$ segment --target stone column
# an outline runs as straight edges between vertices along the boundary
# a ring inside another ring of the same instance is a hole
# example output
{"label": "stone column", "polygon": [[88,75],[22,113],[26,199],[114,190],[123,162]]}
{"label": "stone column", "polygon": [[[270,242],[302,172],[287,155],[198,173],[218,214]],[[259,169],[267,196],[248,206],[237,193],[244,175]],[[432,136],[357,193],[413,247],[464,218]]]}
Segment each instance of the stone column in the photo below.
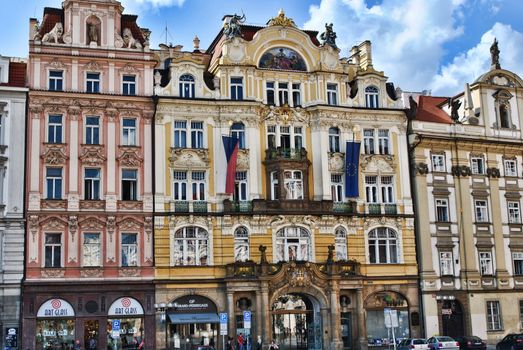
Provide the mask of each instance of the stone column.
{"label": "stone column", "polygon": [[[261,336],[263,327],[262,326],[264,313],[262,309],[262,299],[261,292],[258,288],[258,290],[256,290],[256,311],[255,328],[256,336]],[[253,343],[257,342],[257,337],[253,337]]]}
{"label": "stone column", "polygon": [[333,281],[332,284],[330,298],[330,302],[331,306],[330,311],[331,329],[332,349],[342,349],[342,341],[340,337],[341,320],[340,316],[339,307],[339,294],[338,285],[337,281]]}
{"label": "stone column", "polygon": [[358,338],[359,346],[360,350],[367,350],[368,344],[366,333],[366,326],[364,316],[365,318],[364,309],[363,296],[362,289],[357,289],[357,297],[358,331]]}
{"label": "stone column", "polygon": [[234,292],[228,290],[227,293],[227,302],[228,322],[228,332],[230,337],[234,338],[235,330],[235,316],[234,309],[235,311],[234,302]]}
{"label": "stone column", "polygon": [[270,322],[269,299],[269,290],[267,282],[262,282],[261,290],[262,302],[262,318],[263,322],[262,333],[262,339],[264,347],[269,344],[271,340],[271,336],[270,329],[271,329]]}

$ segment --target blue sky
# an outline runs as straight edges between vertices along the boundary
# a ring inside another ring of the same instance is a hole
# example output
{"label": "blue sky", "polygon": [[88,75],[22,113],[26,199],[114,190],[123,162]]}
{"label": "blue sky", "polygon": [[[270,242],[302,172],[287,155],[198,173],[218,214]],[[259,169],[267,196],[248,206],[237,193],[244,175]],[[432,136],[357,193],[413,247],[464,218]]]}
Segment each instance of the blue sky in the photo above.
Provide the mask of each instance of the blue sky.
{"label": "blue sky", "polygon": [[[183,45],[185,49],[192,49],[192,40],[197,34],[201,41],[200,47],[205,50],[220,29],[222,15],[245,12],[248,24],[263,25],[282,8],[302,28],[323,31],[325,22],[333,23],[338,36],[337,45],[342,49],[341,56],[347,56],[349,48],[364,40],[371,40],[373,44],[374,67],[385,72],[389,79],[404,90],[409,91],[431,90],[433,95],[451,95],[463,90],[465,82],[471,82],[490,67],[489,47],[494,37],[498,38],[501,55],[501,66],[523,76],[523,23],[523,1],[519,0],[277,0],[251,1],[245,0],[121,0],[126,13],[139,15],[138,24],[152,30],[151,40],[153,49],[166,40],[166,26],[168,30],[167,42]],[[27,57],[29,17],[41,19],[44,7],[61,7],[61,0],[3,0],[0,18],[4,32],[0,55]]]}

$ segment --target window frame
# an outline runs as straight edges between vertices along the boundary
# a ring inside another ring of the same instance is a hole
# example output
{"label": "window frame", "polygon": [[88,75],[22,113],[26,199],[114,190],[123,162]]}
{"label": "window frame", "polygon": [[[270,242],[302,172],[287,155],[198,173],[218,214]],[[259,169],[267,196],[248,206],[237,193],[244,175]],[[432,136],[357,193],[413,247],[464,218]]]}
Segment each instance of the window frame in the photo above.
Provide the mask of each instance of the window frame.
{"label": "window frame", "polygon": [[502,314],[501,309],[501,305],[499,300],[487,300],[486,303],[486,314],[485,312],[487,323],[487,332],[492,331],[499,331],[503,330]]}
{"label": "window frame", "polygon": [[[129,96],[136,96],[137,94],[137,84],[136,80],[137,76],[134,74],[123,74],[122,77],[122,95]],[[127,77],[127,79],[132,78],[132,80],[126,80]]]}
{"label": "window frame", "polygon": [[451,251],[440,251],[438,255],[439,256],[440,276],[454,276],[454,267],[453,252]]}
{"label": "window frame", "polygon": [[[139,237],[138,233],[132,232],[122,232],[120,236],[120,267],[138,267],[140,259],[139,258],[139,250],[138,237]],[[128,237],[134,236],[134,243],[124,243],[124,236],[130,236]],[[130,262],[128,261],[124,264],[124,257],[128,255],[127,260],[130,256],[134,259]],[[134,248],[134,252],[131,252],[132,248]],[[126,255],[123,252],[127,251]],[[135,254],[133,255],[130,254]]]}
{"label": "window frame", "polygon": [[485,173],[485,162],[483,157],[481,156],[474,156],[472,157],[471,158],[471,171],[473,175],[484,175]]}
{"label": "window frame", "polygon": [[[90,115],[85,117],[84,128],[85,132],[84,133],[84,144],[89,145],[100,145],[102,137],[101,128],[101,123],[102,119],[98,116]],[[88,123],[93,121],[93,120],[97,120],[97,124],[90,124]]]}
{"label": "window frame", "polygon": [[[137,119],[135,118],[122,118],[122,145],[125,146],[137,146],[137,141],[138,137],[137,132],[138,131],[137,124]],[[127,121],[132,121],[133,125],[132,126],[128,125],[125,125]]]}
{"label": "window frame", "polygon": [[312,250],[313,238],[310,232],[306,229],[300,226],[287,226],[277,231],[274,238],[274,247],[275,252],[273,255],[274,262],[283,261],[301,260],[302,261],[313,261],[314,257]]}
{"label": "window frame", "polygon": [[239,149],[246,149],[246,142],[245,133],[246,135],[245,125],[241,122],[236,122],[231,125],[230,129],[230,133],[232,137],[236,137],[239,141]]}
{"label": "window frame", "polygon": [[188,73],[185,73],[179,76],[179,97],[187,99],[193,99],[196,97],[195,94],[195,85],[196,80],[194,76],[193,75]]}
{"label": "window frame", "polygon": [[[171,252],[172,252],[171,259],[171,266],[211,266],[211,244],[212,242],[211,237],[208,231],[198,226],[185,226],[178,229],[173,233],[171,247],[172,247]],[[189,248],[190,247],[189,242],[194,240],[194,263],[189,263],[188,259],[191,258]],[[177,251],[177,241],[181,241],[182,245],[181,258],[176,256]],[[205,247],[204,255],[199,255],[202,253],[201,248],[202,242],[205,242],[203,246]],[[193,230],[194,234],[190,232],[188,233],[188,229]],[[177,235],[181,232],[181,237]],[[202,264],[202,259],[204,260]]]}
{"label": "window frame", "polygon": [[479,271],[481,276],[492,276],[494,273],[493,261],[492,252],[490,251],[478,251]]}
{"label": "window frame", "polygon": [[347,232],[343,227],[337,227],[334,232],[335,255],[336,261],[344,261],[348,260],[348,249],[347,240],[348,242],[347,235],[348,237]]}
{"label": "window frame", "polygon": [[[139,200],[139,186],[138,182],[139,176],[139,169],[135,169],[121,168],[121,201],[135,201]],[[125,189],[128,182],[129,188],[130,193],[124,197]],[[129,173],[134,171],[134,178],[130,177],[125,177],[124,173],[130,174]]]}
{"label": "window frame", "polygon": [[[63,144],[64,138],[64,116],[60,114],[51,114],[47,116],[47,144]],[[55,122],[50,120],[53,118],[57,118],[58,116],[60,119],[60,123]]]}
{"label": "window frame", "polygon": [[521,224],[521,209],[520,202],[518,201],[507,201],[507,205],[508,223],[511,224]]}
{"label": "window frame", "polygon": [[[445,173],[446,171],[446,159],[445,154],[433,154],[431,155],[432,167],[432,171],[434,172],[438,172]],[[436,159],[440,159],[437,162]]]}
{"label": "window frame", "polygon": [[[435,198],[435,216],[436,222],[447,223],[451,221],[450,219],[449,202],[448,198]],[[446,219],[442,221],[442,217],[440,216],[440,212],[438,209],[440,208],[444,208],[445,212]]]}
{"label": "window frame", "polygon": [[329,134],[329,152],[334,153],[339,153],[340,151],[340,147],[341,133],[339,128],[337,127],[330,127],[328,132]]}
{"label": "window frame", "polygon": [[[400,254],[400,241],[398,233],[389,227],[376,227],[367,233],[368,258],[369,264],[397,264],[401,263]],[[379,230],[384,230],[385,236],[387,237],[379,237]],[[385,252],[385,257],[380,255]],[[385,250],[379,249],[384,246]],[[371,237],[374,232],[375,237]],[[374,254],[371,253],[374,249]]]}
{"label": "window frame", "polygon": [[[101,168],[84,168],[84,188],[83,186],[84,194],[84,200],[99,200],[103,197],[101,195],[102,189],[102,185],[101,180],[102,176],[101,172]],[[97,177],[88,176],[88,171],[93,171],[97,171]],[[88,189],[89,186],[89,191]]]}
{"label": "window frame", "polygon": [[233,200],[237,202],[248,201],[249,199],[248,178],[247,171],[236,171],[235,176],[235,188],[233,196]]}
{"label": "window frame", "polygon": [[244,99],[243,94],[243,77],[242,77],[232,76],[234,77],[230,77],[230,96],[231,100],[236,100],[240,101]]}
{"label": "window frame", "polygon": [[[174,201],[208,201],[208,174],[206,170],[200,170],[196,169],[190,170],[185,170],[173,169],[171,173],[172,181],[172,196]],[[198,177],[203,174],[203,177],[199,178]],[[195,193],[195,187],[197,191]]]}
{"label": "window frame", "polygon": [[[45,176],[46,184],[45,186],[46,190],[46,200],[61,200],[63,197],[64,185],[63,187],[64,178],[63,167],[46,167],[46,178]],[[60,176],[53,175],[49,176],[49,170],[60,170]],[[49,194],[49,190],[50,182],[48,181],[52,181],[53,194],[51,197]],[[56,184],[59,183],[59,196],[56,196],[57,193]]]}
{"label": "window frame", "polygon": [[[83,232],[82,237],[82,267],[102,267],[102,260],[101,237],[101,232]],[[98,251],[98,261],[94,264],[88,260],[92,257],[92,252],[93,248]],[[97,242],[90,242],[86,243],[86,235],[97,236],[98,240]]]}
{"label": "window frame", "polygon": [[[486,199],[474,199],[475,222],[476,223],[489,223],[489,211],[488,200]],[[481,204],[478,202],[483,202],[484,204],[479,205]],[[482,219],[481,215],[485,215]],[[482,211],[485,214],[481,214]]]}
{"label": "window frame", "polygon": [[365,106],[368,108],[372,108],[376,109],[379,108],[379,90],[376,86],[372,85],[370,85],[365,88]]}
{"label": "window frame", "polygon": [[[523,276],[523,252],[515,251],[511,253],[512,257],[513,276]],[[516,261],[518,261],[518,264],[516,265]],[[520,267],[516,268],[516,266],[518,265]]]}
{"label": "window frame", "polygon": [[328,83],[326,84],[327,98],[327,104],[333,106],[337,106],[339,105],[338,96],[338,84],[336,83]]}
{"label": "window frame", "polygon": [[[64,91],[65,80],[64,77],[64,70],[60,70],[52,69],[48,71],[48,90],[51,91]],[[52,73],[61,73],[60,76],[52,76]],[[60,85],[59,87],[56,85]]]}
{"label": "window frame", "polygon": [[99,72],[89,72],[89,71],[85,73],[85,89],[86,93],[100,93],[101,91],[101,73]]}
{"label": "window frame", "polygon": [[[63,254],[62,250],[63,244],[63,234],[60,232],[45,232],[44,237],[44,251],[43,268],[63,268]],[[49,244],[47,238],[51,236],[59,236],[59,243],[54,242]],[[51,255],[50,260],[48,260],[48,247],[51,248]],[[59,263],[56,267],[56,261],[57,259],[55,255],[58,251],[58,257]],[[50,264],[47,262],[50,261]]]}
{"label": "window frame", "polygon": [[331,174],[331,191],[332,201],[335,203],[341,203],[345,201],[344,181],[344,177],[343,174]]}
{"label": "window frame", "polygon": [[517,165],[517,160],[515,159],[504,159],[503,161],[503,165],[504,173],[505,177],[516,177],[518,176]]}
{"label": "window frame", "polygon": [[[248,229],[244,226],[238,226],[234,231],[234,262],[244,262],[250,259],[250,238]],[[240,260],[239,251],[243,246],[246,257]]]}

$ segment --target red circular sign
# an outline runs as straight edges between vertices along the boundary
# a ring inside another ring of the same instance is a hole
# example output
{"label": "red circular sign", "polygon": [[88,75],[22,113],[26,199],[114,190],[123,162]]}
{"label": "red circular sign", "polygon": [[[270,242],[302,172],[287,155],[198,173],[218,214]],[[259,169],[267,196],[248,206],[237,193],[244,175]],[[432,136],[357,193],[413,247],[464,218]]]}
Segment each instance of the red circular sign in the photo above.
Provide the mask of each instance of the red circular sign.
{"label": "red circular sign", "polygon": [[59,309],[61,306],[61,301],[57,299],[55,299],[51,301],[51,306],[55,309]]}
{"label": "red circular sign", "polygon": [[123,298],[121,302],[123,307],[130,307],[132,302],[131,301],[129,298]]}

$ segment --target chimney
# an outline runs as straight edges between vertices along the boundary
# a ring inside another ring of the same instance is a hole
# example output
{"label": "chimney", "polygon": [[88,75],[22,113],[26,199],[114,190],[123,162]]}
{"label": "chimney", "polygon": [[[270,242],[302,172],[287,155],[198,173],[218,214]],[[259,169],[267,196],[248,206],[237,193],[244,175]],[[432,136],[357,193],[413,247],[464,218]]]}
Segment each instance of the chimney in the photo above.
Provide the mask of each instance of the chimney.
{"label": "chimney", "polygon": [[359,57],[359,62],[361,69],[366,70],[370,68],[373,69],[372,60],[371,41],[367,40],[358,45]]}

